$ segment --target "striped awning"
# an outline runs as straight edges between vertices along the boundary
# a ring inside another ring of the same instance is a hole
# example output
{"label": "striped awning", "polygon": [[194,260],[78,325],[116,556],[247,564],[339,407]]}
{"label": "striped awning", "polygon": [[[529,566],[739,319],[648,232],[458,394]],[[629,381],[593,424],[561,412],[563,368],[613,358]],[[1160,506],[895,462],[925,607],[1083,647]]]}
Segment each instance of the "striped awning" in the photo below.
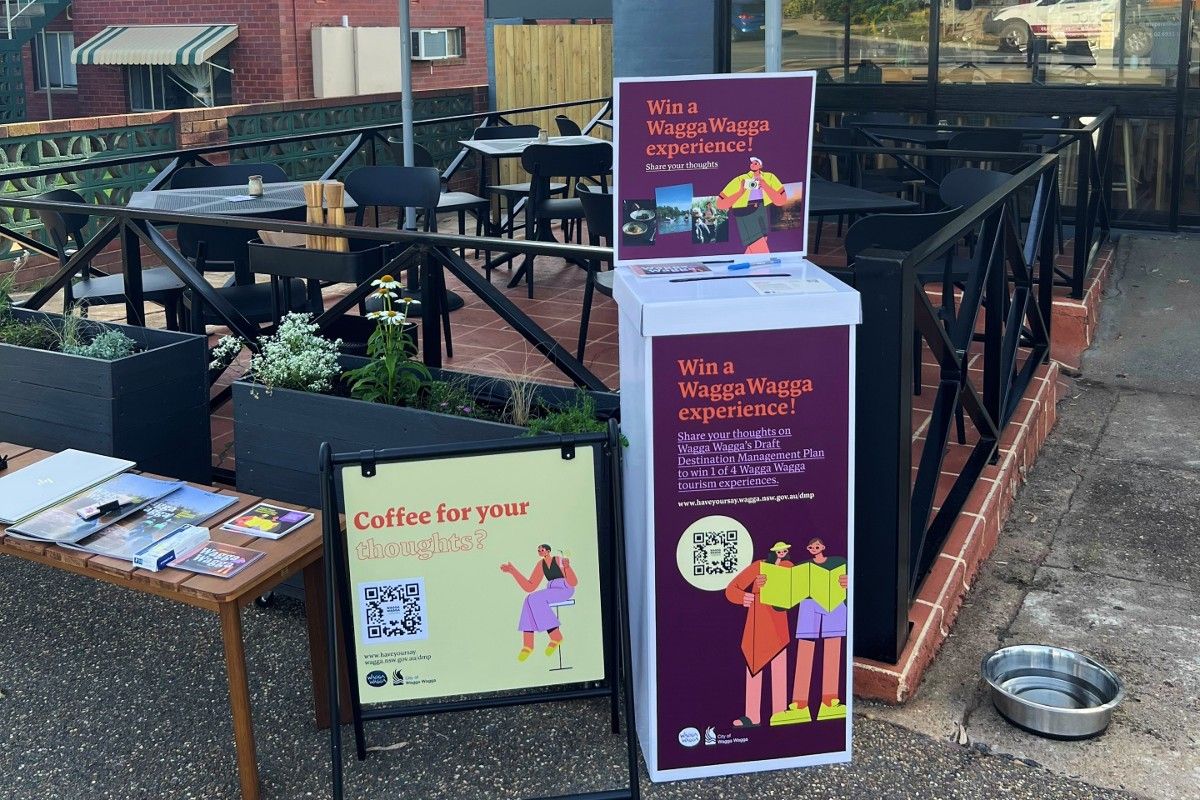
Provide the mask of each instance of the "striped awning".
{"label": "striped awning", "polygon": [[177,25],[146,25],[142,26],[109,26],[73,50],[71,59],[77,64],[120,65],[201,65],[238,37],[238,25],[181,26]]}

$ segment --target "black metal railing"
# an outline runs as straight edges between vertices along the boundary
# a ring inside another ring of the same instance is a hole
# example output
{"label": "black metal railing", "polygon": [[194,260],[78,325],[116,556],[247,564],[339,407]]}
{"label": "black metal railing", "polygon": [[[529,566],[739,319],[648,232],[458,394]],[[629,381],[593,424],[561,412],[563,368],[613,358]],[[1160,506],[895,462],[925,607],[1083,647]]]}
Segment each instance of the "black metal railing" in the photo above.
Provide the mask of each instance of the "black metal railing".
{"label": "black metal railing", "polygon": [[[908,124],[855,122],[854,127],[862,131],[865,143],[880,148],[861,152],[886,155],[932,185],[937,183],[937,175],[919,167],[919,160],[929,157],[963,157],[955,151],[911,148],[889,148],[872,132],[889,129],[894,130],[963,132],[968,131],[1011,131],[1026,137],[1057,136],[1059,142],[1044,151],[1060,155],[1064,163],[1070,162],[1074,186],[1073,205],[1063,204],[1062,224],[1073,226],[1071,268],[1055,267],[1059,285],[1068,286],[1073,299],[1083,299],[1086,277],[1102,246],[1109,238],[1112,183],[1112,162],[1116,109],[1108,106],[1083,127],[1049,127],[922,124]],[[838,150],[834,145],[814,145],[817,152]],[[1024,155],[1035,155],[1024,150]]]}
{"label": "black metal railing", "polygon": [[[422,298],[422,355],[427,366],[441,367],[441,333],[438,323],[445,293],[434,290],[443,283],[437,274],[444,270],[455,276],[467,289],[479,297],[577,386],[606,391],[607,386],[455,251],[475,247],[524,256],[551,256],[580,261],[612,263],[612,248],[354,226],[336,227],[257,217],[212,216],[121,207],[55,202],[31,198],[3,201],[15,207],[107,217],[98,234],[75,253],[47,282],[19,305],[38,310],[109,241],[121,240],[124,265],[127,322],[136,325],[145,324],[144,298],[141,283],[141,247],[145,247],[207,304],[230,330],[244,340],[251,351],[257,353],[260,330],[219,294],[161,231],[159,226],[187,224],[352,238],[402,245],[379,270],[314,320],[324,330],[358,304],[372,289],[370,280],[414,268],[420,271]],[[169,179],[170,170],[165,170],[151,184]]]}
{"label": "black metal railing", "polygon": [[[972,490],[997,452],[1000,438],[1036,372],[1049,359],[1055,252],[1053,234],[1058,212],[1058,157],[1040,155],[1007,183],[955,217],[952,223],[910,253],[868,250],[857,256],[851,269],[830,270],[859,289],[863,305],[863,321],[857,336],[857,386],[855,552],[859,554],[855,595],[857,607],[868,611],[856,617],[856,654],[895,664],[908,640],[908,609]],[[921,268],[938,264],[968,236],[975,237],[973,264],[950,321],[940,314],[916,277]],[[923,440],[914,441],[912,406],[914,390],[914,330],[936,360],[938,375],[931,415]],[[969,453],[951,487],[939,493],[939,476],[956,426]],[[1028,186],[1035,197],[1025,226],[1013,211],[1013,199]],[[915,478],[913,472],[914,446],[919,447]]]}
{"label": "black metal railing", "polygon": [[[111,170],[145,162],[165,162],[167,166],[150,178],[143,190],[165,187],[164,178],[180,168],[196,165],[211,165],[210,156],[281,147],[314,140],[353,137],[349,145],[321,177],[328,178],[341,171],[355,154],[366,151],[371,164],[378,163],[380,152],[387,152],[387,136],[398,132],[400,121],[395,121],[338,129],[329,129],[178,149],[133,154],[103,159],[91,159],[81,163],[59,162],[52,165],[0,170],[0,179],[14,183],[38,178],[68,174],[84,166],[90,171]],[[445,125],[457,122],[478,121],[483,125],[508,125],[511,117],[548,110],[600,105],[601,109],[592,116],[582,130],[589,134],[611,111],[611,98],[597,98],[495,111],[483,111],[466,114],[414,120],[414,127]],[[52,258],[56,256],[52,248],[28,234],[0,224],[0,238],[8,239],[28,251]],[[441,173],[445,180],[453,178],[469,161],[470,151],[462,146]],[[114,234],[111,229],[101,229],[96,233],[107,237],[100,249],[112,241]],[[4,205],[13,208],[30,208],[5,198]],[[70,188],[70,180],[61,185]]]}

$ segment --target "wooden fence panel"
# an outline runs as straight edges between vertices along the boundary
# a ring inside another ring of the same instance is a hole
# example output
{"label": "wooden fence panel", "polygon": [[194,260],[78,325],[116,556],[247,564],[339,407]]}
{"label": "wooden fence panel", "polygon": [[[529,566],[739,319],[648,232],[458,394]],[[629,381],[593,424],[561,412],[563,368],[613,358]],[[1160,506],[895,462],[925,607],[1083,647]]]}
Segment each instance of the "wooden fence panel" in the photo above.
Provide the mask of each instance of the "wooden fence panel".
{"label": "wooden fence panel", "polygon": [[[494,29],[494,47],[497,109],[516,108],[607,97],[612,94],[612,25],[557,25],[497,25]],[[582,127],[600,110],[601,104],[591,104],[563,110],[552,110],[513,115],[507,118],[515,124],[535,124],[557,136],[556,114],[565,113]],[[504,159],[502,163],[501,181],[506,183],[526,180],[517,159]],[[610,138],[610,130],[598,125],[592,132],[595,137]]]}

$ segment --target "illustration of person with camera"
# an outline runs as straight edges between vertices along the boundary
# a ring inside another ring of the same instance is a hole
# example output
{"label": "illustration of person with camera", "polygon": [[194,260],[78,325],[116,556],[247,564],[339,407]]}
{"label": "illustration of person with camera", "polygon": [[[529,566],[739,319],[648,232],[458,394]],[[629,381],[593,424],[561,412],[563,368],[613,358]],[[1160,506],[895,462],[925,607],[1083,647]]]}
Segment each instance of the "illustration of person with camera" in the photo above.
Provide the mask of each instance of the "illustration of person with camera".
{"label": "illustration of person with camera", "polygon": [[746,246],[745,253],[770,253],[767,239],[770,227],[770,205],[781,206],[787,201],[786,191],[782,183],[775,174],[762,170],[763,162],[758,156],[751,156],[749,160],[749,170],[729,181],[718,197],[718,209],[729,211],[734,218],[741,241]]}

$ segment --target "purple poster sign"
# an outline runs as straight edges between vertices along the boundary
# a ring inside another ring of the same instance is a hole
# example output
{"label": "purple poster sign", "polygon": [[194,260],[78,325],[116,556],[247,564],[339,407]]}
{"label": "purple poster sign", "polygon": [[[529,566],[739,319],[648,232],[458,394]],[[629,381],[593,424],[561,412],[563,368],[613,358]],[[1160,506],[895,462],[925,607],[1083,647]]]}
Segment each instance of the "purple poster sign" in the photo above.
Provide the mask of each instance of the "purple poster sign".
{"label": "purple poster sign", "polygon": [[849,538],[850,396],[850,330],[836,327],[656,337],[653,341],[654,556],[658,769],[729,772],[720,765],[764,762],[735,771],[848,758],[850,545]]}
{"label": "purple poster sign", "polygon": [[691,259],[736,254],[805,253],[815,78],[813,72],[775,75],[742,75],[618,80],[616,87],[614,143],[618,154],[616,169],[616,256],[618,262]]}

